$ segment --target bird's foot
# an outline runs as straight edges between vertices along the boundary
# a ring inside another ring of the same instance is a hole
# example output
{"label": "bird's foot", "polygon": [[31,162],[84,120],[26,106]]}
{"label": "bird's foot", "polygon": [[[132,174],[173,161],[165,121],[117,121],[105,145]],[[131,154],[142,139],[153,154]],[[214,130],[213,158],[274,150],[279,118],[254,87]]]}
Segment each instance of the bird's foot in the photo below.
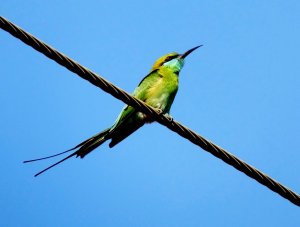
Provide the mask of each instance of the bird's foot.
{"label": "bird's foot", "polygon": [[163,110],[159,108],[155,108],[156,112],[160,115],[164,114],[163,113]]}
{"label": "bird's foot", "polygon": [[169,120],[167,121],[173,122],[173,117],[168,113],[164,113],[162,109],[158,108],[156,108],[157,113],[160,115],[166,116],[165,117]]}
{"label": "bird's foot", "polygon": [[169,122],[173,122],[174,119],[173,118],[169,113],[164,113],[166,114],[162,114],[168,119]]}

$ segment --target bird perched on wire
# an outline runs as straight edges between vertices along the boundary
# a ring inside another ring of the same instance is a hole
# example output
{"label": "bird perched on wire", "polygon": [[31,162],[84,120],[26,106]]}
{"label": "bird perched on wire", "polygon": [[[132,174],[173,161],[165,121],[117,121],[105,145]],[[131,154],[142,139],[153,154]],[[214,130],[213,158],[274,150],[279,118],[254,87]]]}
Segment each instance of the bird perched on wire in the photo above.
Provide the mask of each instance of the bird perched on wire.
{"label": "bird perched on wire", "polygon": [[[169,114],[170,109],[178,89],[178,78],[180,70],[184,67],[184,59],[191,53],[202,45],[193,48],[187,51],[183,54],[179,54],[175,52],[164,55],[157,60],[152,67],[149,74],[145,77],[142,80],[134,91],[133,96],[138,99],[159,110],[159,112],[170,117]],[[150,123],[154,121],[150,116],[136,110],[132,107],[127,105],[122,110],[115,122],[112,126],[84,141],[69,150],[50,156],[36,159],[24,161],[24,163],[32,162],[50,158],[75,150],[77,150],[66,157],[43,170],[34,175],[37,176],[53,167],[74,156],[82,158],[91,152],[106,141],[110,139],[109,147],[111,148],[123,140],[146,123]]]}

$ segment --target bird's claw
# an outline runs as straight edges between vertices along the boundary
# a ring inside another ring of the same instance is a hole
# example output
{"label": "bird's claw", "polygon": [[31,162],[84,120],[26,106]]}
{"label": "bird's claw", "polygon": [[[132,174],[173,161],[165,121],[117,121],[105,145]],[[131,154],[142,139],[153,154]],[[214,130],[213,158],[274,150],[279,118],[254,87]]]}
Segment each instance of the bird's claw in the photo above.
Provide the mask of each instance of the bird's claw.
{"label": "bird's claw", "polygon": [[162,114],[168,119],[169,122],[173,122],[173,117],[168,113],[164,113],[166,114]]}
{"label": "bird's claw", "polygon": [[165,116],[168,120],[168,121],[173,122],[173,117],[168,113],[163,113],[163,110],[158,108],[156,110],[159,115],[161,115]]}
{"label": "bird's claw", "polygon": [[156,112],[160,115],[162,115],[163,114],[163,110],[162,109],[156,108]]}

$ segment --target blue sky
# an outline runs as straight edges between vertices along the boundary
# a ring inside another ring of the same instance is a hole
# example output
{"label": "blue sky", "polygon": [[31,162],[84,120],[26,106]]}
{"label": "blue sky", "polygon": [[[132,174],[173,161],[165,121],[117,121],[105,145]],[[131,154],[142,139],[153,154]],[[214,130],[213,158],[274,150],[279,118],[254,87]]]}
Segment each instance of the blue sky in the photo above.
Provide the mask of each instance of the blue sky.
{"label": "blue sky", "polygon": [[[37,178],[32,177],[36,173],[56,160],[52,160],[24,165],[21,161],[64,151],[112,124],[124,104],[68,71],[14,38],[4,31],[0,31],[1,82],[0,87],[0,135],[2,158],[0,185],[1,215],[1,226],[296,226],[300,224],[298,207],[157,123],[145,126],[113,149],[109,149],[107,143],[102,146],[82,160],[73,158]],[[189,56],[180,75],[180,88],[171,110],[172,117],[300,194],[299,166],[300,68],[299,60],[300,44],[300,1],[148,1],[50,1],[9,1],[1,2],[0,14],[45,42],[127,91],[131,92],[150,69],[153,62],[160,56],[173,51],[181,52],[200,44],[205,45]]]}

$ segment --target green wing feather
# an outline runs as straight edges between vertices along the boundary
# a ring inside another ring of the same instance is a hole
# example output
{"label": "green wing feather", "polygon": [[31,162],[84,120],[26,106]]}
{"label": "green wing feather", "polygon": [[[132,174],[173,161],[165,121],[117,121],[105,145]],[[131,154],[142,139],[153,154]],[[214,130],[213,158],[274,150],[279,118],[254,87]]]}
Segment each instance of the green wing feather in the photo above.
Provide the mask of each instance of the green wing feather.
{"label": "green wing feather", "polygon": [[[127,137],[139,128],[145,124],[145,120],[144,115],[135,110],[133,107],[127,105],[123,109],[120,114],[115,123],[111,128],[109,134],[110,132],[110,138],[112,139],[109,145],[111,148],[117,144]],[[149,89],[155,85],[157,81],[160,77],[156,71],[158,71],[154,70],[145,77],[134,91],[133,96],[144,102],[147,98],[147,93]]]}

